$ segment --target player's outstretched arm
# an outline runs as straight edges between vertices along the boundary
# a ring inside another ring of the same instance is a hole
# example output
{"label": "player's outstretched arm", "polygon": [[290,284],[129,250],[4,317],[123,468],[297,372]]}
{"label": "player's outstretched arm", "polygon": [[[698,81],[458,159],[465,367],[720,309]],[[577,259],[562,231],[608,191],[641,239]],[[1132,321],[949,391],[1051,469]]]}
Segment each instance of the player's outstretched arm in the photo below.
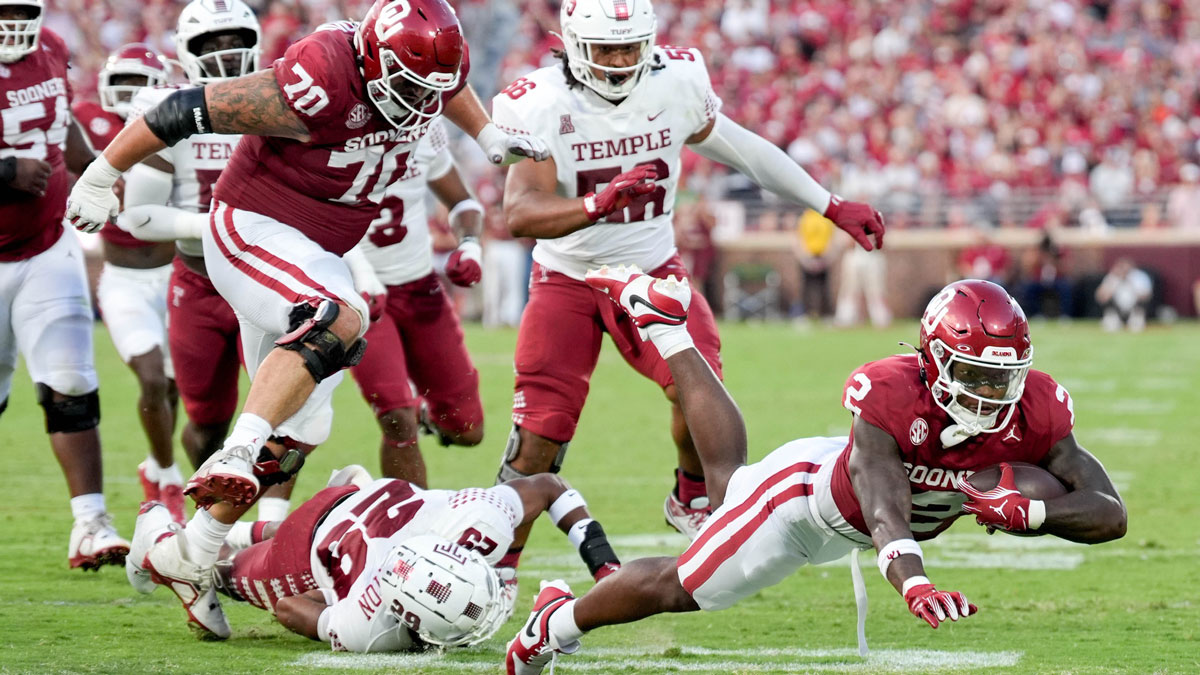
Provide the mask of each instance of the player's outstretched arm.
{"label": "player's outstretched arm", "polygon": [[549,151],[546,145],[541,139],[525,134],[510,134],[501,129],[492,122],[472,87],[468,83],[445,104],[444,116],[477,141],[491,163],[505,167],[529,157],[539,162],[549,158]]}
{"label": "player's outstretched arm", "polygon": [[1127,513],[1124,503],[1102,465],[1096,457],[1079,445],[1073,434],[1069,433],[1052,448],[1046,459],[1045,468],[1061,480],[1071,490],[1062,497],[1045,501],[1046,518],[1041,530],[1059,537],[1073,541],[1092,544],[1119,539],[1125,535],[1127,527]]}
{"label": "player's outstretched arm", "polygon": [[521,498],[525,513],[516,529],[528,528],[544,511],[576,548],[594,578],[600,580],[621,566],[599,522],[592,519],[584,498],[563,479],[555,474],[543,473],[508,481],[503,484],[514,489]]}
{"label": "player's outstretched arm", "polygon": [[712,122],[687,140],[699,154],[738,170],[760,186],[784,198],[806,206],[824,215],[849,234],[867,251],[883,247],[884,226],[881,214],[867,204],[842,200],[825,189],[775,145],[739,125],[721,113]]}
{"label": "player's outstretched arm", "polygon": [[849,460],[849,470],[852,486],[861,506],[863,516],[877,550],[879,570],[904,598],[912,613],[935,628],[946,619],[955,620],[975,613],[978,609],[969,603],[961,593],[938,591],[925,575],[921,548],[913,538],[911,527],[911,489],[901,461],[897,443],[888,433],[856,415],[853,424],[854,445]]}
{"label": "player's outstretched arm", "polygon": [[280,624],[294,632],[314,640],[320,640],[318,627],[321,615],[328,608],[323,593],[319,590],[311,590],[303,594],[282,598],[275,604],[275,615]]}

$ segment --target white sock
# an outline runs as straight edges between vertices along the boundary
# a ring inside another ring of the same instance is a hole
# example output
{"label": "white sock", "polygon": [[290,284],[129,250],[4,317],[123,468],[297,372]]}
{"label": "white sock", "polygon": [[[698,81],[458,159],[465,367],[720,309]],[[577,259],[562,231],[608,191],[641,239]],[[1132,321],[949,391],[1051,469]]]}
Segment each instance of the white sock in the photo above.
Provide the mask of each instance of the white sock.
{"label": "white sock", "polygon": [[233,525],[222,523],[211,516],[207,510],[199,510],[188,523],[184,530],[188,551],[188,557],[194,563],[203,567],[208,567],[215,563],[218,557],[221,546]]}
{"label": "white sock", "polygon": [[287,517],[290,509],[290,500],[282,498],[263,497],[257,501],[257,512],[259,521],[282,521]]}
{"label": "white sock", "polygon": [[74,497],[70,499],[70,505],[73,516],[76,522],[90,521],[102,515],[106,512],[106,506],[104,497],[102,493],[91,493]]}
{"label": "white sock", "polygon": [[694,348],[694,341],[687,331],[686,323],[681,325],[652,324],[646,327],[645,330],[650,340],[658,350],[664,360],[673,355],[688,348]]}
{"label": "white sock", "polygon": [[242,413],[238,418],[232,431],[224,443],[223,449],[241,445],[250,446],[253,455],[258,453],[272,434],[273,428],[269,422],[259,416],[249,413]]}
{"label": "white sock", "polygon": [[162,469],[153,456],[148,455],[142,465],[143,474],[145,475],[146,479],[152,482],[157,482],[161,479],[159,477]]}
{"label": "white sock", "polygon": [[247,548],[252,545],[252,533],[253,523],[248,521],[240,521],[234,523],[227,536],[225,541],[231,547],[235,549],[240,550]]}
{"label": "white sock", "polygon": [[548,623],[551,644],[557,648],[569,645],[579,640],[583,634],[576,624],[573,613],[576,600],[572,600],[551,614]]}
{"label": "white sock", "polygon": [[182,477],[177,463],[173,463],[171,466],[161,469],[158,474],[158,482],[160,486],[175,486],[182,485]]}

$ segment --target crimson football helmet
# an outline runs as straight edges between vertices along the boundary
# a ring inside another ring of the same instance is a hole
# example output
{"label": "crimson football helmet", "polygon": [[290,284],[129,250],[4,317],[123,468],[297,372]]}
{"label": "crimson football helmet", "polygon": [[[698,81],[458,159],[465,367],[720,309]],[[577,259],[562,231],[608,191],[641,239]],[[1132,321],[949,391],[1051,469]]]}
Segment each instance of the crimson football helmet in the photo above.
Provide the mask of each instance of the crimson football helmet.
{"label": "crimson football helmet", "polygon": [[414,130],[426,125],[442,112],[442,94],[455,89],[459,85],[466,46],[460,25],[452,8],[443,0],[377,0],[359,26],[354,39],[369,99],[389,123],[400,130]]}
{"label": "crimson football helmet", "polygon": [[477,644],[494,634],[506,618],[504,605],[501,601],[502,583],[498,574],[479,553],[433,535],[421,535],[404,540],[389,553],[380,567],[380,593],[383,603],[402,625],[408,627],[427,643],[446,647]]}
{"label": "crimson football helmet", "polygon": [[[919,354],[925,381],[936,401],[968,434],[995,433],[1007,425],[1024,390],[1025,380],[1032,362],[1032,349],[1027,318],[1017,302],[1001,287],[988,281],[969,279],[949,284],[930,301],[921,319]],[[971,403],[965,406],[959,399],[965,399]]]}
{"label": "crimson football helmet", "polygon": [[15,63],[36,50],[43,16],[43,0],[5,0],[0,3],[0,7],[11,7],[25,10],[27,19],[10,19],[0,20],[0,63]]}
{"label": "crimson football helmet", "polygon": [[[132,109],[131,100],[142,87],[163,85],[167,83],[169,75],[165,59],[150,46],[143,43],[131,43],[121,47],[110,55],[98,76],[98,90],[101,107],[106,111],[117,115],[122,118],[126,118]],[[122,76],[145,77],[145,83],[132,84],[126,82],[114,83],[114,79]]]}

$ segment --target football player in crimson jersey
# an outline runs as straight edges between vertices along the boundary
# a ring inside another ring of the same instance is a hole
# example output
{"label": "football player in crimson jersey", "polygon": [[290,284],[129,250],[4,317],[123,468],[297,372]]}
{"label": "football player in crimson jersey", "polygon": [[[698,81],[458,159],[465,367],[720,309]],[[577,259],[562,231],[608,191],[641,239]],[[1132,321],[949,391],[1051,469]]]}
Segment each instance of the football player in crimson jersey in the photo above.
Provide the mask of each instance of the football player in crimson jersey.
{"label": "football player in crimson jersey", "polygon": [[[580,0],[561,3],[562,67],[545,67],[516,80],[493,99],[493,115],[501,128],[540,136],[552,150],[549,162],[521,162],[510,168],[503,198],[507,224],[514,236],[537,238],[528,303],[522,316],[515,359],[514,429],[500,469],[501,479],[559,468],[575,430],[605,331],[629,364],[662,387],[672,406],[671,429],[679,460],[675,486],[663,505],[668,523],[693,539],[708,513],[722,502],[729,474],[746,458],[723,446],[712,456],[699,455],[678,403],[677,388],[664,361],[641,344],[628,320],[582,280],[587,268],[633,262],[657,277],[688,275],[676,249],[671,221],[684,146],[744,173],[763,188],[827,216],[869,250],[882,245],[884,227],[879,212],[865,204],[845,202],[829,193],[775,146],[724,116],[698,49],[655,46],[656,20],[649,0]],[[696,294],[689,323],[699,350],[720,378],[719,334],[708,302]]]}
{"label": "football player in crimson jersey", "polygon": [[[659,613],[723,609],[782,580],[801,565],[833,561],[856,549],[876,548],[880,571],[902,596],[910,611],[936,629],[943,620],[958,620],[978,611],[960,592],[938,590],[927,577],[918,540],[932,539],[966,511],[990,529],[1045,533],[1087,544],[1119,539],[1126,531],[1126,508],[1099,461],[1080,446],[1073,435],[1072,400],[1048,374],[1030,369],[1032,350],[1026,318],[1018,305],[1001,287],[982,280],[965,280],[948,285],[931,301],[922,318],[919,353],[881,359],[854,370],[846,385],[844,406],[853,413],[850,437],[798,439],[733,472],[725,500],[682,556],[634,560],[576,600],[562,581],[544,583],[529,621],[509,646],[506,665],[510,674],[538,673],[558,653],[574,653],[584,632],[602,626],[633,621]],[[589,273],[588,282],[621,304],[665,356],[683,393],[684,411],[699,443],[717,443],[745,450],[745,433],[736,407],[693,347],[683,324],[691,295],[685,281],[658,280],[621,268]],[[1009,469],[994,490],[979,493],[965,481],[975,470],[1014,460],[1041,465],[1070,490],[1059,498],[1037,501],[1019,495]]]}
{"label": "football player in crimson jersey", "polygon": [[382,427],[381,470],[386,477],[402,478],[420,486],[426,486],[426,470],[417,439],[419,425],[424,425],[445,445],[476,446],[483,438],[483,413],[479,393],[479,376],[466,349],[462,330],[452,303],[434,267],[425,197],[430,189],[449,210],[449,221],[459,245],[444,268],[452,283],[469,288],[480,280],[482,273],[478,239],[482,226],[482,206],[473,198],[456,170],[443,123],[435,120],[413,154],[404,175],[387,188],[380,214],[357,247],[346,255],[357,287],[368,299],[378,317],[365,336],[372,348],[351,372]]}
{"label": "football player in crimson jersey", "polygon": [[[485,489],[426,490],[400,479],[373,480],[361,466],[351,466],[334,473],[327,486],[281,522],[241,523],[232,531],[214,575],[220,592],[272,612],[285,627],[310,638],[330,642],[334,649],[359,652],[395,651],[421,646],[421,641],[447,646],[477,642],[491,635],[512,614],[516,588],[492,569],[511,546],[514,528],[547,513],[576,549],[594,579],[601,580],[621,567],[600,524],[591,518],[584,498],[559,477],[545,473]],[[130,560],[147,559],[152,563],[162,550],[151,543],[178,535],[179,530],[159,504],[150,503],[140,512]],[[407,572],[396,560],[395,551],[427,536],[477,552],[479,564],[448,565],[429,550],[409,552],[427,563],[408,562],[420,568],[412,584],[404,584]],[[141,592],[154,590],[143,565],[128,565],[130,583]],[[203,624],[193,620],[192,627],[209,637],[229,637],[228,623]],[[461,615],[466,615],[472,628],[454,637],[444,632],[446,622],[462,627]],[[437,580],[451,597],[438,597],[441,592],[424,579]],[[480,575],[489,589],[474,599],[472,589],[480,587]],[[482,576],[469,568],[482,567]]]}
{"label": "football player in crimson jersey", "polygon": [[74,520],[68,552],[69,565],[86,569],[122,562],[129,546],[112,527],[102,492],[102,462],[98,426],[100,411],[92,341],[93,319],[82,250],[76,236],[62,227],[69,170],[78,174],[93,159],[93,152],[70,112],[71,89],[67,75],[69,51],[60,37],[42,26],[42,0],[0,0],[0,415],[7,405],[18,351],[22,354],[44,412],[49,441],[67,480]]}
{"label": "football player in crimson jersey", "polygon": [[[541,142],[497,129],[466,82],[470,62],[458,20],[445,0],[377,0],[361,23],[328,24],[290,46],[270,69],[175,92],[123,130],[74,186],[67,208],[67,216],[79,229],[97,230],[116,215],[117,203],[109,188],[120,174],[138,162],[199,132],[244,134],[215,187],[209,227],[203,233],[205,266],[213,284],[238,314],[242,346],[252,386],[226,443],[193,474],[185,489],[203,509],[187,524],[186,535],[159,542],[173,553],[158,558],[152,572],[176,591],[191,616],[221,613],[206,603],[207,574],[231,525],[260,497],[262,485],[286,482],[298,471],[304,456],[296,446],[315,446],[327,439],[332,421],[331,395],[345,368],[361,359],[369,309],[357,292],[343,255],[360,240],[377,214],[385,191],[432,120],[443,114],[478,141],[489,159],[500,165],[526,156],[545,158]],[[273,437],[288,451],[266,446]]]}
{"label": "football player in crimson jersey", "polygon": [[[207,133],[194,135],[141,161],[126,174],[125,210],[114,227],[105,227],[100,233],[129,231],[137,239],[165,243],[175,255],[169,273],[168,307],[171,317],[167,332],[169,351],[176,373],[176,383],[187,417],[180,439],[194,468],[199,466],[220,447],[236,411],[240,365],[238,322],[234,312],[212,284],[205,267],[200,236],[206,225],[214,186],[239,141],[239,136]],[[181,10],[175,36],[177,57],[189,83],[144,89],[131,102],[130,124],[176,91],[248,74],[258,69],[259,22],[248,6],[239,0],[193,0]],[[284,518],[288,509],[286,497],[261,500],[259,508],[267,518]],[[152,480],[157,468],[148,460],[142,468]]]}
{"label": "football player in crimson jersey", "polygon": [[[117,352],[134,373],[139,383],[138,415],[149,443],[149,455],[137,468],[145,500],[162,500],[180,523],[184,521],[183,477],[174,462],[173,437],[178,397],[166,338],[167,289],[174,249],[172,242],[145,242],[116,227],[100,231],[105,262],[97,292],[97,302]],[[98,75],[99,103],[81,101],[72,108],[76,118],[88,133],[94,147],[103,150],[122,128],[133,107],[132,100],[140,89],[167,84],[168,72],[164,59],[146,44],[127,44],[112,53]],[[132,197],[136,203],[139,189],[135,181]],[[126,203],[130,201],[127,180]]]}

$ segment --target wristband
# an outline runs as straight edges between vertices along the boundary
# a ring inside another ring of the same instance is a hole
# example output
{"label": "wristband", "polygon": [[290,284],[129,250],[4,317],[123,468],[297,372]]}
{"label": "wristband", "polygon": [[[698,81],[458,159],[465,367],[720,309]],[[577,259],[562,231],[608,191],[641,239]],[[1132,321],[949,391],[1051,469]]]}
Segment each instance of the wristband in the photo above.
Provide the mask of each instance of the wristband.
{"label": "wristband", "polygon": [[1030,500],[1028,508],[1028,513],[1027,526],[1029,530],[1038,530],[1044,524],[1046,515],[1045,504],[1043,500]]}
{"label": "wristband", "polygon": [[79,182],[85,182],[98,188],[110,189],[121,177],[123,172],[117,170],[111,165],[103,154],[99,154],[89,163],[88,168],[79,176]]}
{"label": "wristband", "polygon": [[932,583],[927,577],[918,575],[907,578],[903,583],[901,591],[901,594],[907,596],[907,594],[913,587],[921,585],[932,585]]}
{"label": "wristband", "polygon": [[548,514],[554,524],[558,524],[567,514],[580,507],[586,507],[586,501],[578,491],[573,489],[569,489],[557,498],[550,506],[548,510]]}
{"label": "wristband", "polygon": [[448,222],[453,223],[458,216],[464,213],[471,212],[476,212],[481,214],[485,211],[483,207],[477,200],[468,198],[459,202],[450,210],[447,218]]}
{"label": "wristband", "polygon": [[877,557],[877,564],[882,575],[887,579],[887,571],[893,561],[900,556],[906,554],[911,554],[915,555],[923,560],[923,553],[918,543],[914,540],[910,538],[894,540],[879,550]]}
{"label": "wristband", "polygon": [[16,156],[0,159],[0,185],[9,186],[16,177],[17,161]]}

